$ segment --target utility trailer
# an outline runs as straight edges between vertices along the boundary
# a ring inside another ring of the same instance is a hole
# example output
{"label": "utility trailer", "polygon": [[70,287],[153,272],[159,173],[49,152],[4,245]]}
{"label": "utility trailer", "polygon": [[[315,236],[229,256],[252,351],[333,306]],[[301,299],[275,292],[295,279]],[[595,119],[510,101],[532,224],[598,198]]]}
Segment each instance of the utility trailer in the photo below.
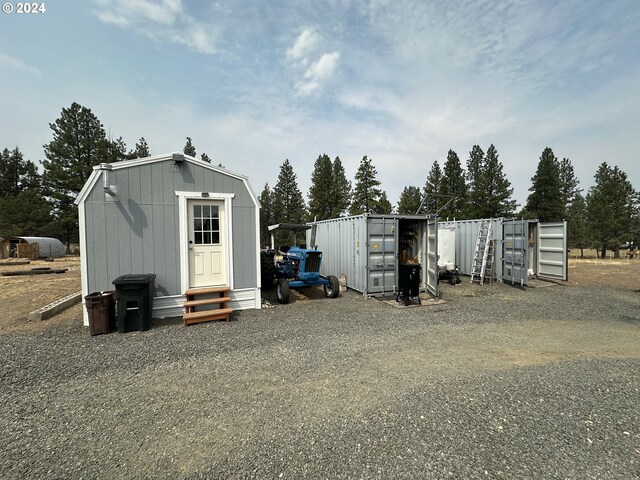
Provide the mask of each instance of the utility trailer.
{"label": "utility trailer", "polygon": [[[438,269],[437,262],[438,254],[437,217],[420,215],[402,215],[362,214],[354,216],[343,217],[315,222],[317,228],[316,237],[318,244],[322,245],[324,250],[332,253],[323,259],[321,273],[345,274],[346,286],[361,293],[365,296],[379,296],[396,295],[399,290],[399,273],[401,265],[421,265],[420,292],[427,292],[434,297],[438,297]],[[310,231],[307,235],[307,244],[311,243]]]}

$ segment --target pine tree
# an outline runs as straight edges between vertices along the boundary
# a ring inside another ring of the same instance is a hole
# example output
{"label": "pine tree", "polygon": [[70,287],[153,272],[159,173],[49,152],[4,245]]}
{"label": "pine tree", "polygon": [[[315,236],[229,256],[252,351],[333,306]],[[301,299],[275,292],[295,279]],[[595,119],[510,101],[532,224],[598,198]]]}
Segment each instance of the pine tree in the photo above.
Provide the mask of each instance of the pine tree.
{"label": "pine tree", "polygon": [[371,213],[375,212],[382,193],[379,187],[381,183],[376,177],[377,172],[370,159],[364,156],[360,164],[355,176],[356,183],[354,188],[351,206],[349,211],[350,215],[358,215],[364,213]]}
{"label": "pine tree", "polygon": [[493,144],[488,148],[485,156],[484,167],[481,174],[481,184],[484,190],[484,195],[480,209],[480,218],[491,218],[508,216],[512,215],[518,204],[512,198],[514,188],[510,188],[510,184],[503,172],[503,165],[498,159],[497,151]]}
{"label": "pine tree", "polygon": [[397,206],[397,213],[404,215],[413,215],[417,214],[422,200],[420,190],[418,187],[412,186],[406,186],[401,193]]}
{"label": "pine tree", "polygon": [[17,196],[4,197],[0,198],[0,231],[5,236],[50,236],[54,231],[51,226],[52,219],[50,206],[35,188],[30,188],[21,191]]}
{"label": "pine tree", "polygon": [[273,190],[269,186],[267,182],[264,188],[258,199],[261,207],[260,212],[260,231],[261,245],[265,246],[270,244],[270,234],[267,227],[276,223],[274,213],[274,202],[275,202]]}
{"label": "pine tree", "polygon": [[388,199],[385,191],[382,192],[375,208],[375,213],[381,214],[385,214],[385,215],[393,213],[393,206]]}
{"label": "pine tree", "polygon": [[113,163],[129,159],[129,156],[126,151],[127,147],[122,137],[120,137],[113,141],[107,140],[104,145],[105,150],[103,155],[107,163]]}
{"label": "pine tree", "polygon": [[334,210],[335,206],[333,200],[334,187],[333,174],[333,166],[330,158],[327,154],[319,155],[315,163],[311,178],[311,186],[308,193],[309,203],[309,220],[315,219],[320,220],[328,219],[334,217]]}
{"label": "pine tree", "polygon": [[567,158],[563,158],[559,165],[559,175],[561,196],[564,207],[564,213],[563,218],[566,218],[568,214],[568,210],[574,200],[575,196],[582,191],[578,187],[579,183],[570,160]]}
{"label": "pine tree", "polygon": [[40,185],[40,178],[35,163],[29,160],[24,160],[22,153],[17,146],[11,151],[5,148],[0,155],[0,197],[8,196],[12,197],[27,189],[39,189]]}
{"label": "pine tree", "polygon": [[559,163],[551,148],[547,147],[543,151],[539,161],[535,175],[531,178],[532,186],[528,189],[531,193],[528,198],[525,208],[527,213],[543,222],[563,220],[565,212],[565,204],[561,190],[560,174]]}
{"label": "pine tree", "polygon": [[196,155],[196,150],[192,143],[192,141],[191,137],[186,137],[186,143],[183,149],[184,154],[195,158],[197,154]]}
{"label": "pine tree", "polygon": [[208,163],[212,163],[212,161],[209,156],[206,153],[202,153],[201,156],[201,160],[206,162]]}
{"label": "pine tree", "polygon": [[330,218],[339,217],[346,213],[350,204],[352,187],[351,182],[347,180],[344,168],[338,155],[333,162],[332,181],[333,179],[333,207]]}
{"label": "pine tree", "polygon": [[447,159],[444,166],[439,192],[442,198],[442,202],[447,204],[446,208],[439,214],[442,217],[456,218],[461,219],[466,209],[467,187],[465,180],[465,173],[461,166],[459,158],[455,151],[449,149]]}
{"label": "pine tree", "polygon": [[634,225],[638,215],[638,196],[631,184],[627,179],[627,175],[616,166],[612,168],[604,161],[599,167],[595,175],[595,184],[589,191],[589,200],[587,206],[587,214],[589,227],[595,238],[601,250],[601,257],[605,257],[608,248],[612,249],[617,258],[619,254],[619,247],[621,243],[634,239]]}
{"label": "pine tree", "polygon": [[86,182],[93,170],[93,166],[109,161],[106,135],[103,126],[91,110],[74,102],[69,108],[63,108],[61,115],[50,127],[53,132],[53,140],[44,146],[46,160],[42,162],[44,169],[42,180],[45,195],[52,199],[57,226],[66,238],[67,243],[78,240],[79,232],[77,210],[73,201]]}
{"label": "pine tree", "polygon": [[35,163],[29,160],[25,160],[21,151],[17,146],[11,151],[5,148],[0,155],[0,232],[5,236],[23,235],[34,236],[49,235],[48,225],[51,221],[51,207],[41,194],[40,178]]}
{"label": "pine tree", "polygon": [[484,196],[485,198],[484,172],[485,154],[479,145],[474,145],[471,150],[467,162],[467,188],[468,192],[467,199],[467,207],[465,217],[473,219],[482,218]]}
{"label": "pine tree", "polygon": [[442,172],[439,163],[436,159],[432,165],[423,188],[423,196],[425,199],[423,206],[422,213],[429,214],[436,214],[442,205],[442,199],[439,195],[442,179]]}
{"label": "pine tree", "polygon": [[130,152],[128,156],[130,159],[150,157],[150,152],[149,147],[144,137],[141,137],[136,145],[134,150]]}
{"label": "pine tree", "polygon": [[587,207],[585,199],[580,192],[576,192],[572,202],[568,208],[568,244],[570,248],[576,248],[580,249],[580,258],[584,258],[584,248],[587,248],[590,244],[587,214]]}
{"label": "pine tree", "polygon": [[302,193],[299,189],[297,182],[297,177],[288,159],[281,165],[277,182],[274,188],[274,217],[276,223],[303,223],[306,217],[306,208]]}

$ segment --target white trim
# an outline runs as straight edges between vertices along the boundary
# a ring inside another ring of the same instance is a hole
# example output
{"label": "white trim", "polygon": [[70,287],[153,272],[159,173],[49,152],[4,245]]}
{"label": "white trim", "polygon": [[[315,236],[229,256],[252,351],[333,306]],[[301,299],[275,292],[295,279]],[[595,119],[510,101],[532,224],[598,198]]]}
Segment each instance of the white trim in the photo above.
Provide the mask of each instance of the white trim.
{"label": "white trim", "polygon": [[228,193],[202,192],[194,192],[176,191],[175,193],[178,198],[179,227],[180,261],[180,281],[181,291],[184,292],[189,288],[189,268],[188,245],[188,234],[189,230],[188,217],[188,200],[222,200],[224,204],[225,220],[224,218],[225,232],[225,249],[227,284],[232,291],[234,287],[233,268],[233,243],[232,220],[232,200],[236,194]]}
{"label": "white trim", "polygon": [[96,166],[90,175],[83,187],[74,201],[75,205],[80,205],[86,198],[91,190],[92,190],[98,179],[101,175],[101,170]]}
{"label": "white trim", "polygon": [[89,319],[88,312],[85,306],[84,297],[88,295],[88,263],[86,241],[86,234],[85,211],[84,202],[78,205],[79,225],[80,262],[81,278],[81,287],[82,297],[81,302],[82,306],[83,324],[85,326],[89,326]]}

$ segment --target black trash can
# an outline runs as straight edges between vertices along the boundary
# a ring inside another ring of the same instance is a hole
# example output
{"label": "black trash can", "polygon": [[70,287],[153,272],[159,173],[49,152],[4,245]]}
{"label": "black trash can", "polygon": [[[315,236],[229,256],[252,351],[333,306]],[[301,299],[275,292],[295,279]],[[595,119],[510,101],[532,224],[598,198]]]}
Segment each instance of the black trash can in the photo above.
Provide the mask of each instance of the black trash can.
{"label": "black trash can", "polygon": [[421,275],[421,264],[399,264],[398,277],[398,293],[396,299],[398,302],[402,297],[406,306],[411,302],[411,299],[416,298],[420,304],[419,291]]}
{"label": "black trash can", "polygon": [[95,292],[85,296],[85,304],[88,312],[89,320],[89,331],[90,335],[107,334],[114,330],[116,326],[115,310],[114,291],[105,291],[103,292]]}
{"label": "black trash can", "polygon": [[116,299],[117,323],[118,332],[122,333],[133,331],[144,331],[149,330],[153,311],[153,301],[155,294],[155,274],[127,274],[117,278],[111,282],[115,285]]}

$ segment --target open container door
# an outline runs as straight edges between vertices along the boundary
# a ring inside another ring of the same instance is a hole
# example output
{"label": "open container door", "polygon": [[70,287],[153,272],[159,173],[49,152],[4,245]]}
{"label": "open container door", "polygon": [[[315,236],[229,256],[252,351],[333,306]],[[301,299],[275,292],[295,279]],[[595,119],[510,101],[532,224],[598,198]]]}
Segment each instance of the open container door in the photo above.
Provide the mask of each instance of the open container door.
{"label": "open container door", "polygon": [[528,257],[526,248],[527,244],[528,224],[527,220],[517,219],[505,219],[502,223],[503,227],[502,240],[503,247],[502,256],[502,274],[503,282],[507,282],[524,286],[527,284],[528,272]]}
{"label": "open container door", "polygon": [[438,222],[436,216],[432,216],[427,219],[426,237],[427,243],[426,265],[424,265],[423,272],[426,290],[435,298],[439,298],[438,281]]}
{"label": "open container door", "polygon": [[568,261],[567,238],[567,221],[551,222],[541,223],[538,225],[537,254],[537,274],[539,278],[566,281],[568,280]]}

